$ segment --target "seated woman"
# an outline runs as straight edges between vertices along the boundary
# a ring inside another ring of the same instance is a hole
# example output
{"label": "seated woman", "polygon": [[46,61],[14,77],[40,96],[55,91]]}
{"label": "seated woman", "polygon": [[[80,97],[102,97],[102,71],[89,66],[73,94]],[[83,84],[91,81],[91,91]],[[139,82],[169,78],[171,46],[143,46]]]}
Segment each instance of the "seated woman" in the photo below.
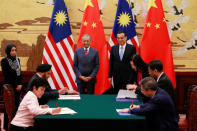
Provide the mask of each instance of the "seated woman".
{"label": "seated woman", "polygon": [[36,78],[32,83],[30,87],[31,87],[31,91],[28,91],[26,95],[24,97],[20,104],[17,112],[14,118],[11,122],[11,124],[10,131],[32,131],[33,129],[34,122],[34,118],[38,115],[44,114],[48,114],[59,113],[61,109],[60,107],[53,109],[49,108],[47,105],[39,106],[38,99],[39,98],[43,96],[46,86],[46,81],[41,78]]}
{"label": "seated woman", "polygon": [[134,90],[138,87],[139,89],[139,82],[144,78],[148,76],[149,76],[148,70],[148,66],[147,65],[142,59],[140,56],[141,55],[137,55],[137,54],[133,56],[130,61],[130,64],[133,69],[136,73],[137,74],[134,81],[136,82],[133,84],[129,84],[125,87],[129,90]]}

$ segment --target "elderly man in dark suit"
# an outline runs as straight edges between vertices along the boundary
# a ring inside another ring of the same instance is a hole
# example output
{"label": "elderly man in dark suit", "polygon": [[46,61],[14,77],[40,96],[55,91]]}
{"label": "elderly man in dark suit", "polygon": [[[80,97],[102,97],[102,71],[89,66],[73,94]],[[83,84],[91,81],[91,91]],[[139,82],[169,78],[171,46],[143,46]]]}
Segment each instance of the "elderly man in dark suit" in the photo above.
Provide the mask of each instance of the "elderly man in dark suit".
{"label": "elderly man in dark suit", "polygon": [[[126,85],[131,82],[131,85],[134,81],[134,77],[135,78],[134,74],[134,70],[131,68],[130,64],[130,60],[135,53],[136,55],[136,48],[132,45],[126,43],[127,39],[127,36],[125,32],[123,31],[121,31],[117,33],[117,39],[118,45],[113,46],[111,49],[110,59],[109,66],[109,80],[111,84],[112,82],[112,78],[113,76],[114,88],[113,87],[115,95],[117,92],[118,94],[119,89],[126,89]],[[128,81],[131,80],[133,81]]]}
{"label": "elderly man in dark suit", "polygon": [[[49,100],[55,99],[59,98],[59,95],[68,94],[80,94],[77,91],[73,90],[69,90],[65,87],[62,88],[58,90],[56,89],[52,89],[49,84],[48,82],[47,85],[45,89],[44,95],[39,99],[39,104],[42,105],[46,104]],[[35,80],[34,79],[40,78],[44,78],[42,79],[48,80],[48,79],[50,76],[51,72],[51,68],[52,66],[48,64],[41,64],[37,67],[36,72],[36,74],[34,74],[30,81],[29,81],[27,89],[27,92],[31,90],[30,85],[31,87],[31,83]]]}
{"label": "elderly man in dark suit", "polygon": [[128,112],[132,114],[141,115],[145,115],[146,117],[147,124],[149,131],[179,131],[177,115],[176,114],[175,106],[172,100],[168,94],[167,92],[160,88],[158,88],[156,81],[151,77],[146,77],[140,82],[141,90],[142,92],[145,96],[150,98],[150,100],[144,104],[140,105],[131,105],[130,108],[120,110],[120,112]]}
{"label": "elderly man in dark suit", "polygon": [[93,94],[94,92],[95,85],[96,81],[96,77],[99,67],[99,60],[98,51],[90,47],[91,39],[91,37],[87,34],[86,34],[82,36],[82,39],[83,47],[76,50],[74,56],[74,60],[73,64],[74,70],[76,74],[76,81],[78,89],[78,91],[82,94],[86,93],[89,94]]}

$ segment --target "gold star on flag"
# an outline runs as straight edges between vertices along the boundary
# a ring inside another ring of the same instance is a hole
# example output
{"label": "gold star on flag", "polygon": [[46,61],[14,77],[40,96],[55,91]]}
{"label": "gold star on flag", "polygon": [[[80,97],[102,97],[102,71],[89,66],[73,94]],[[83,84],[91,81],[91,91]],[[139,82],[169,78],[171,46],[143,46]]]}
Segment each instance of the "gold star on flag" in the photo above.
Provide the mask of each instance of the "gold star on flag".
{"label": "gold star on flag", "polygon": [[164,16],[163,21],[164,22],[166,22],[166,18]]}
{"label": "gold star on flag", "polygon": [[147,24],[147,27],[150,27],[151,25],[151,23],[149,21]]}
{"label": "gold star on flag", "polygon": [[155,27],[157,29],[161,28],[160,27],[160,24],[156,24]]}
{"label": "gold star on flag", "polygon": [[155,2],[155,0],[149,0],[148,9],[148,10],[152,7],[158,8],[157,7],[157,6]]}
{"label": "gold star on flag", "polygon": [[86,0],[85,4],[85,8],[83,9],[85,9],[89,6],[94,7],[91,1],[92,0]]}
{"label": "gold star on flag", "polygon": [[93,22],[92,25],[93,29],[94,28],[96,27],[96,23]]}
{"label": "gold star on flag", "polygon": [[83,24],[84,26],[88,26],[86,25],[88,24],[85,20]]}

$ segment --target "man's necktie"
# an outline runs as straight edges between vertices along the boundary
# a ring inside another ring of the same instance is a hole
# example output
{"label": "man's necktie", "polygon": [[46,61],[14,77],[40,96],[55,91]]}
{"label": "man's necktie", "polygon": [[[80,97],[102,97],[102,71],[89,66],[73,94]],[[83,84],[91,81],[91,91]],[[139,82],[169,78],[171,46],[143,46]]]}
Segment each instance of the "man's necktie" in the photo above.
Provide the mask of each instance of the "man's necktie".
{"label": "man's necktie", "polygon": [[123,48],[124,47],[120,46],[120,50],[121,48],[120,53],[120,59],[122,62],[123,54]]}
{"label": "man's necktie", "polygon": [[85,55],[87,58],[88,55],[88,51],[86,47],[85,49]]}

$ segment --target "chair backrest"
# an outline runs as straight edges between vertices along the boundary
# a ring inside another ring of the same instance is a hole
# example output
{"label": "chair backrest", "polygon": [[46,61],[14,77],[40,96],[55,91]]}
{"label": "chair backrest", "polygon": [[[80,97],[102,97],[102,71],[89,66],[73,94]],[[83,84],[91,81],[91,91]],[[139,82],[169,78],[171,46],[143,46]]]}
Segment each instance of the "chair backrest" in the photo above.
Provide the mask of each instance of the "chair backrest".
{"label": "chair backrest", "polygon": [[4,84],[3,87],[4,92],[3,95],[5,105],[6,113],[7,113],[9,122],[8,123],[8,129],[9,131],[10,124],[15,115],[16,111],[15,100],[14,91],[12,85],[8,84]]}
{"label": "chair backrest", "polygon": [[188,114],[189,124],[189,131],[197,131],[197,86],[193,88],[191,92],[190,101]]}

